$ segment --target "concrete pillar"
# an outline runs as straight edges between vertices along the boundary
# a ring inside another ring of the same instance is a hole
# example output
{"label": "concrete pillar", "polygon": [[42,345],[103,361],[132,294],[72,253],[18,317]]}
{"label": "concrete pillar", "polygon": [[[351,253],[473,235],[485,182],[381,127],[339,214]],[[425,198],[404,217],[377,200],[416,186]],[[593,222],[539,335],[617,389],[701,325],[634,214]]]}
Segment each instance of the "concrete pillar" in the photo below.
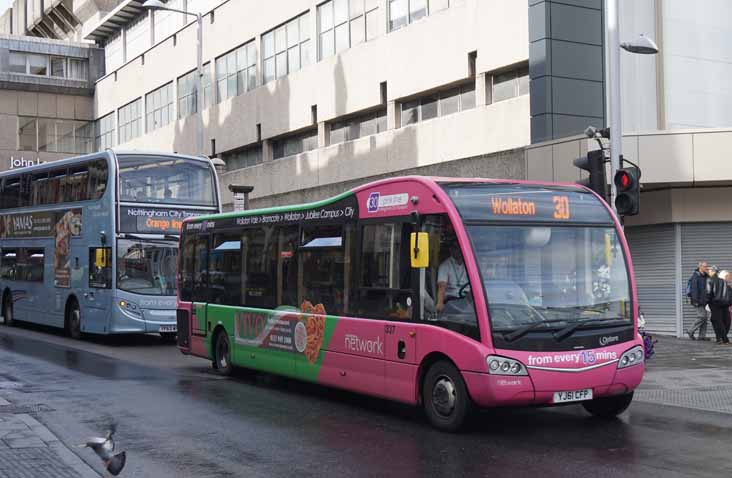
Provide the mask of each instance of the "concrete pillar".
{"label": "concrete pillar", "polygon": [[475,81],[476,101],[476,105],[486,105],[492,103],[489,101],[490,97],[487,90],[486,79],[487,76],[486,73],[481,73],[476,76]]}
{"label": "concrete pillar", "polygon": [[268,139],[262,140],[262,159],[263,163],[269,162],[273,160],[273,149],[272,140]]}
{"label": "concrete pillar", "polygon": [[387,101],[387,130],[391,130],[396,129],[400,126],[400,117],[399,104],[395,101]]}
{"label": "concrete pillar", "polygon": [[328,125],[324,122],[319,122],[317,126],[318,128],[318,148],[326,147],[329,143],[329,130]]}

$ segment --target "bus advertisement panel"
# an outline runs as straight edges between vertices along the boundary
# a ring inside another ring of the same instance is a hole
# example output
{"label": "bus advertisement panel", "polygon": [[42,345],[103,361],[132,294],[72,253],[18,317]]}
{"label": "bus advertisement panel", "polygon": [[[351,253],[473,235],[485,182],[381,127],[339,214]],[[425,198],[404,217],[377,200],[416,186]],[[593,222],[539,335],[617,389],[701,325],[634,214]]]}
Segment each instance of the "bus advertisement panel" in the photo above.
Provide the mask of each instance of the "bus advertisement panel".
{"label": "bus advertisement panel", "polygon": [[625,411],[643,375],[643,349],[637,330],[637,302],[629,252],[619,224],[607,205],[586,188],[570,185],[412,177],[383,180],[319,203],[201,217],[183,221],[179,261],[178,344],[182,352],[207,358],[224,374],[237,365],[423,406],[432,424],[447,431],[459,428],[474,407],[581,403],[592,415],[609,416]]}
{"label": "bus advertisement panel", "polygon": [[109,152],[53,162],[0,174],[0,290],[2,294],[2,313],[6,324],[23,321],[65,328],[74,338],[86,333],[103,334],[153,332],[174,336],[176,332],[175,314],[177,241],[183,219],[220,211],[217,181],[211,162],[207,159],[165,154],[126,153]]}

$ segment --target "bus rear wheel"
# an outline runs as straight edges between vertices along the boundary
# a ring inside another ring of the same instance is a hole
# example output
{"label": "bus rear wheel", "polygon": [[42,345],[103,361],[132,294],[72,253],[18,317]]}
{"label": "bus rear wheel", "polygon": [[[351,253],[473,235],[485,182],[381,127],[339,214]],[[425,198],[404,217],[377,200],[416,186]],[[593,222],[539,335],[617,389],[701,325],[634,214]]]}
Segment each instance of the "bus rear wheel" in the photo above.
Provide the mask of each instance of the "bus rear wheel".
{"label": "bus rear wheel", "polygon": [[74,339],[78,340],[82,338],[81,325],[81,315],[79,306],[77,302],[73,301],[69,306],[68,312],[67,323],[67,331],[69,336]]}
{"label": "bus rear wheel", "polygon": [[608,397],[602,397],[593,399],[593,400],[582,402],[582,404],[586,411],[593,415],[593,416],[605,419],[611,419],[622,413],[628,408],[632,401],[634,393],[632,392],[627,394]]}
{"label": "bus rear wheel", "polygon": [[10,294],[6,294],[3,301],[3,309],[4,324],[7,326],[14,326],[13,312],[12,301],[9,295]]}
{"label": "bus rear wheel", "polygon": [[442,431],[455,432],[463,426],[473,407],[472,402],[468,394],[466,385],[458,369],[451,363],[447,361],[438,361],[429,368],[423,382],[422,399],[425,412],[431,424]]}
{"label": "bus rear wheel", "polygon": [[229,376],[233,370],[233,366],[231,362],[231,350],[229,344],[229,340],[225,332],[221,331],[216,336],[214,344],[214,367],[220,375]]}

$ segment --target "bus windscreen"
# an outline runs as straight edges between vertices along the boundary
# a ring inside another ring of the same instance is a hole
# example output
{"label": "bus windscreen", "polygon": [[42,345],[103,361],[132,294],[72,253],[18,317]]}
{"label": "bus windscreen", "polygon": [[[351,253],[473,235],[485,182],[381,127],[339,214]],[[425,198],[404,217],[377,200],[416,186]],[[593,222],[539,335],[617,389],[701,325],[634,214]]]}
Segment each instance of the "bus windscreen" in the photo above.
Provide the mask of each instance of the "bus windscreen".
{"label": "bus windscreen", "polygon": [[126,202],[171,204],[197,206],[216,206],[216,199],[213,172],[209,165],[205,162],[193,159],[137,155],[131,156],[119,155],[119,188],[120,200]]}

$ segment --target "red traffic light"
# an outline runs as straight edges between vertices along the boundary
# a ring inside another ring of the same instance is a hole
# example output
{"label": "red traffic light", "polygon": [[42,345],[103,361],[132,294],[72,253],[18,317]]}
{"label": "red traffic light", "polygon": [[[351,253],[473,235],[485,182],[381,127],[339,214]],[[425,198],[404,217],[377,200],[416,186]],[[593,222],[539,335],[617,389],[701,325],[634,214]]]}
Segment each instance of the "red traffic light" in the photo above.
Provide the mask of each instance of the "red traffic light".
{"label": "red traffic light", "polygon": [[614,179],[615,184],[619,192],[622,191],[627,191],[638,188],[638,183],[639,175],[636,168],[625,168],[623,169],[619,169],[616,173]]}

